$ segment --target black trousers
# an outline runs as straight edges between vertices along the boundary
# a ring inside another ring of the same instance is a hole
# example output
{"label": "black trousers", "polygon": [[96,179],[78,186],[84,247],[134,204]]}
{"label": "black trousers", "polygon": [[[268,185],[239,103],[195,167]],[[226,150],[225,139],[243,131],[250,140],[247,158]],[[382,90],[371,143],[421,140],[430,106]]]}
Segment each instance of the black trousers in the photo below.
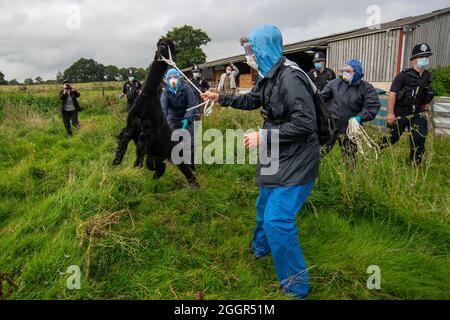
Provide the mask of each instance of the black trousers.
{"label": "black trousers", "polygon": [[421,165],[425,151],[426,137],[428,133],[428,119],[421,114],[412,114],[408,116],[403,116],[392,125],[388,125],[388,129],[390,130],[390,136],[384,138],[380,144],[381,149],[388,147],[398,142],[402,134],[403,134],[407,128],[411,133],[410,140],[410,160],[412,164]]}
{"label": "black trousers", "polygon": [[354,167],[356,164],[356,160],[357,148],[356,144],[351,141],[345,133],[340,133],[322,149],[321,156],[323,157],[330,153],[338,141],[343,159],[346,166],[350,167]]}
{"label": "black trousers", "polygon": [[75,111],[64,111],[66,110],[62,111],[62,116],[63,122],[68,134],[70,134],[72,133],[71,126],[71,122],[72,124],[72,125],[78,128],[79,126],[78,115],[78,111],[74,110]]}

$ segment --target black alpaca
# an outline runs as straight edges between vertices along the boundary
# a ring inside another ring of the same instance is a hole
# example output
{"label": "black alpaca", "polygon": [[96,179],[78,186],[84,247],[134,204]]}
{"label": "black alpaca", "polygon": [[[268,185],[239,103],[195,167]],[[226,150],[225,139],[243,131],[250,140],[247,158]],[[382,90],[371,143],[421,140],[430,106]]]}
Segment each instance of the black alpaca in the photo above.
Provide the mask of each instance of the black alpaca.
{"label": "black alpaca", "polygon": [[[119,137],[119,141],[115,159],[112,165],[119,165],[122,161],[127,149],[128,144],[131,140],[135,140],[137,151],[137,159],[134,166],[142,166],[146,154],[146,166],[151,171],[155,171],[154,179],[158,179],[164,175],[166,169],[165,160],[171,160],[172,149],[179,143],[171,141],[172,132],[162,110],[160,102],[160,86],[165,73],[167,70],[167,64],[161,60],[161,56],[166,58],[170,58],[169,49],[172,54],[176,52],[173,42],[169,39],[161,38],[158,43],[156,54],[148,75],[143,87],[142,92],[138,97],[129,113],[127,120],[127,125],[122,131]],[[189,164],[182,164],[177,166],[185,176],[191,186],[198,187],[195,175]]]}

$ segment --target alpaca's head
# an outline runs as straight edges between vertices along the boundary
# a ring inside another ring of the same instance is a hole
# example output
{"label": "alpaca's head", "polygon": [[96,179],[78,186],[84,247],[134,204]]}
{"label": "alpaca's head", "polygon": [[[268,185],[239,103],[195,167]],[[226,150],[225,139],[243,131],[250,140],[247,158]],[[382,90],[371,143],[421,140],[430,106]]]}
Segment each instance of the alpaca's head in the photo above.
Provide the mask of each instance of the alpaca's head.
{"label": "alpaca's head", "polygon": [[[170,39],[163,37],[158,41],[156,55],[158,58],[163,57],[167,59],[174,59],[175,57],[176,52],[174,42]],[[170,49],[170,53],[169,55],[169,51]]]}

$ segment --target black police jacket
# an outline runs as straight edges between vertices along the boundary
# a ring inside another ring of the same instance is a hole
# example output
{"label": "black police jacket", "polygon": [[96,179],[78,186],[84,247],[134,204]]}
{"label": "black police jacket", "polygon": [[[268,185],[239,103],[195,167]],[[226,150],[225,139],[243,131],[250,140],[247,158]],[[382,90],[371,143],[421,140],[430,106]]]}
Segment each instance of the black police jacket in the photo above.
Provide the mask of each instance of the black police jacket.
{"label": "black police jacket", "polygon": [[142,84],[137,80],[135,80],[132,82],[128,81],[124,83],[122,92],[127,96],[128,103],[133,103],[137,98],[142,88]]}
{"label": "black police jacket", "polygon": [[432,75],[426,70],[421,74],[412,68],[408,68],[397,75],[394,80],[390,91],[397,93],[395,112],[398,115],[413,113],[413,105],[416,112],[422,112],[422,107],[430,103],[434,97],[434,91],[431,89]]}
{"label": "black police jacket", "polygon": [[[258,163],[256,182],[259,187],[286,187],[306,184],[313,181],[318,177],[320,148],[317,130],[316,112],[312,92],[306,85],[309,81],[303,73],[286,66],[297,65],[283,57],[264,78],[259,78],[251,92],[243,95],[221,94],[218,102],[223,106],[230,106],[237,109],[248,110],[253,110],[263,107],[270,110],[271,117],[265,119],[263,129],[268,129],[267,144],[270,151],[272,138],[276,138],[278,131],[279,141],[279,158],[276,157],[269,152],[269,156],[273,156],[268,164]],[[278,160],[278,170],[267,175],[268,167],[275,167]]]}
{"label": "black police jacket", "polygon": [[332,80],[336,79],[336,75],[334,71],[333,70],[329,68],[325,68],[323,72],[322,73],[315,68],[309,72],[308,75],[316,86],[319,91],[323,90],[328,83]]}

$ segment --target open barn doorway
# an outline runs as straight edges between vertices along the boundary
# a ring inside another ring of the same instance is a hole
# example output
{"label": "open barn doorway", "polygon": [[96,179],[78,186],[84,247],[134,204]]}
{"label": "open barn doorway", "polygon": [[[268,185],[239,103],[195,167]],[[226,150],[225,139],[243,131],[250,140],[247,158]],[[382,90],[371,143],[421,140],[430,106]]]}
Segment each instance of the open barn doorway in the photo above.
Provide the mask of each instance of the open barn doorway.
{"label": "open barn doorway", "polygon": [[301,69],[308,73],[310,71],[311,71],[314,67],[313,59],[314,61],[314,55],[318,52],[322,52],[326,57],[327,53],[327,52],[326,48],[312,48],[308,49],[305,49],[301,51],[292,52],[285,54],[288,59],[298,64]]}

